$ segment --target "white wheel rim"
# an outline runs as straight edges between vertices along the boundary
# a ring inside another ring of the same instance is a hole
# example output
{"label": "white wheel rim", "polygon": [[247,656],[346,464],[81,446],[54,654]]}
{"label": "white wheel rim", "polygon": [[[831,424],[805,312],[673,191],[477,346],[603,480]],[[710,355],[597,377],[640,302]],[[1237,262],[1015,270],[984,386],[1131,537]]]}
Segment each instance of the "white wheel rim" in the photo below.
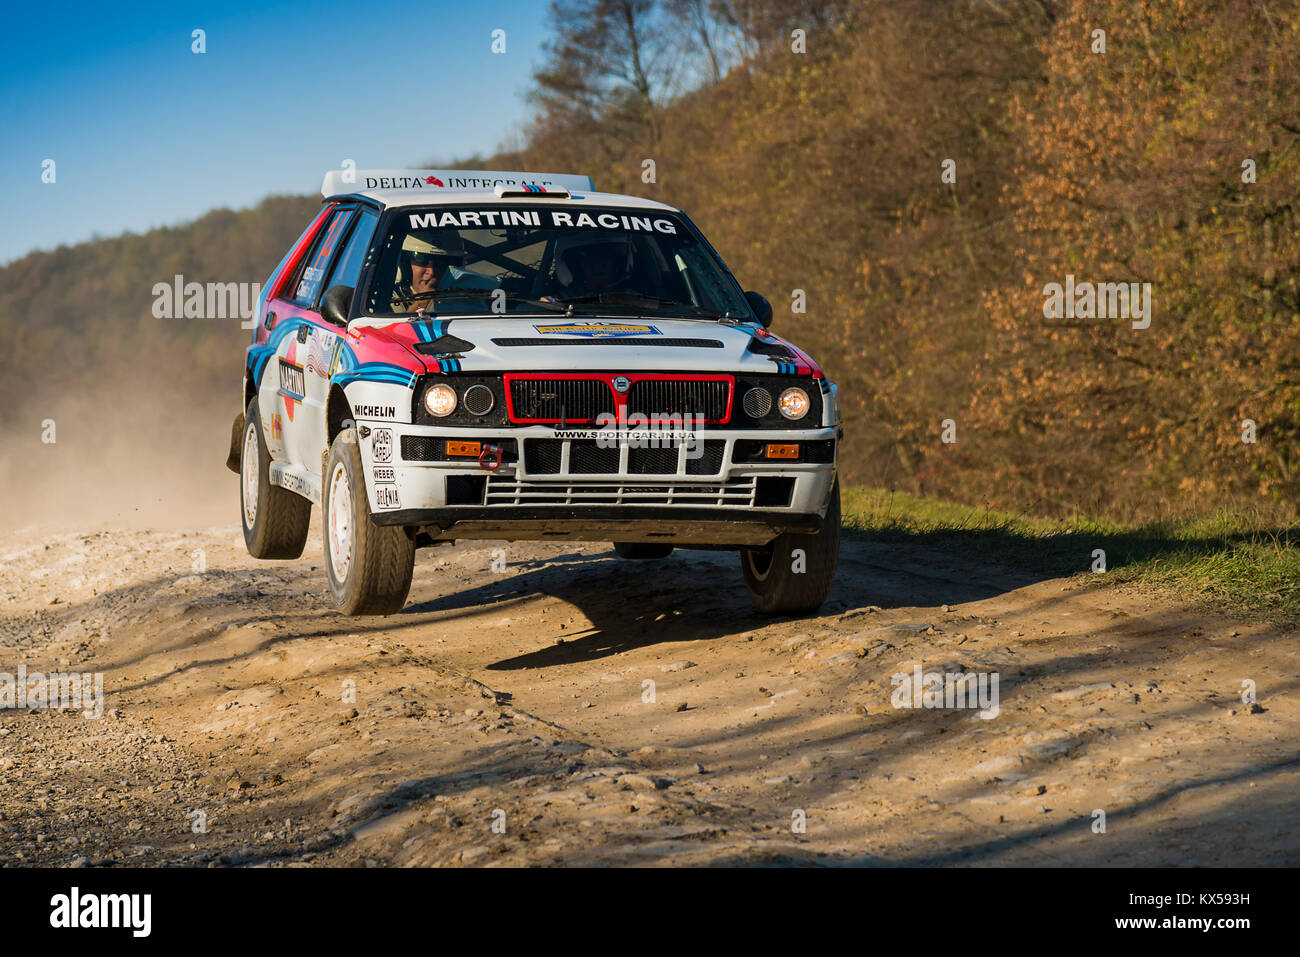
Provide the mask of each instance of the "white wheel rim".
{"label": "white wheel rim", "polygon": [[745,560],[751,573],[755,579],[761,582],[766,581],[771,573],[775,560],[775,549],[773,551],[766,554],[768,561],[765,568],[760,570],[758,563],[755,560],[755,550],[748,550],[745,553]]}
{"label": "white wheel rim", "polygon": [[242,456],[241,479],[243,512],[246,526],[251,529],[255,524],[258,504],[259,454],[258,438],[255,423],[246,430]]}
{"label": "white wheel rim", "polygon": [[349,569],[353,534],[352,517],[352,501],[348,477],[344,465],[340,462],[335,467],[331,475],[329,490],[328,532],[327,536],[331,566],[336,581],[344,583]]}

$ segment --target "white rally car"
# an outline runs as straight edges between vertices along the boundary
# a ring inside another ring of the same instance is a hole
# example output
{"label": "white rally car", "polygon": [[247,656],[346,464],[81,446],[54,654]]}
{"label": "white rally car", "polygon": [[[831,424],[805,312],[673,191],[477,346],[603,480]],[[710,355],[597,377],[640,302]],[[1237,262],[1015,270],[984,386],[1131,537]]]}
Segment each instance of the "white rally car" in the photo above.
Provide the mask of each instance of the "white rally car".
{"label": "white rally car", "polygon": [[415,549],[459,539],[610,541],[624,559],[664,559],[676,547],[736,550],[752,601],[765,613],[811,612],[823,604],[836,568],[840,527],[836,451],[841,432],[835,387],[806,352],[768,331],[773,311],[762,295],[744,291],[683,211],[651,200],[596,192],[588,176],[500,171],[331,171],[323,182],[324,207],[264,286],[245,363],[243,411],[235,420],[228,465],[241,475],[241,509],[247,548],[258,558],[298,558],[304,547],[312,504],[322,506],[328,583],[337,606],[347,614],[389,614],[401,609],[410,589]]}

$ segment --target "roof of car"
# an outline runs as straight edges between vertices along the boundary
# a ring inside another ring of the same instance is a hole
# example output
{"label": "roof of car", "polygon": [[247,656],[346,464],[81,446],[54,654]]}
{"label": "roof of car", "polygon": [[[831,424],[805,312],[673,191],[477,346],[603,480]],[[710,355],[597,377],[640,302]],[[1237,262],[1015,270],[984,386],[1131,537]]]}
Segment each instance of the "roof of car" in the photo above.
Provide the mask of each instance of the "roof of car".
{"label": "roof of car", "polygon": [[676,212],[676,207],[652,200],[620,194],[592,192],[562,194],[540,193],[527,196],[500,197],[494,190],[444,189],[427,191],[417,190],[361,190],[354,194],[372,198],[386,207],[420,206],[471,203],[512,204],[528,205],[543,201],[558,201],[579,206],[630,207]]}
{"label": "roof of car", "polygon": [[528,205],[541,201],[552,200],[579,206],[621,207],[676,211],[677,207],[640,197],[596,191],[591,179],[585,175],[502,171],[442,170],[334,170],[325,174],[321,195],[327,200],[356,196],[370,198],[385,207],[397,207],[473,203],[512,204]]}

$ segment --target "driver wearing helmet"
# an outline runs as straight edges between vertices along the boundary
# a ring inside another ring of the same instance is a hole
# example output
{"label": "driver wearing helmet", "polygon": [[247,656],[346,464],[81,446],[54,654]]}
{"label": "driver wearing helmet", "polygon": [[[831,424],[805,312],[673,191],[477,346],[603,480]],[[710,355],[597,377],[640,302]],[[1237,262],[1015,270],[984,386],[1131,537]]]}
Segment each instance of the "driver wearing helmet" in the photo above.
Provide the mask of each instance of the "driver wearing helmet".
{"label": "driver wearing helmet", "polygon": [[[427,311],[439,287],[446,284],[444,280],[455,265],[464,262],[464,250],[456,248],[460,244],[440,239],[431,240],[408,237],[400,259],[400,278],[393,290],[390,309],[394,313],[406,313]],[[453,233],[452,239],[460,238]]]}
{"label": "driver wearing helmet", "polygon": [[574,237],[559,250],[556,257],[556,276],[564,287],[566,296],[592,295],[604,292],[629,292],[627,284],[632,272],[632,245],[626,238]]}

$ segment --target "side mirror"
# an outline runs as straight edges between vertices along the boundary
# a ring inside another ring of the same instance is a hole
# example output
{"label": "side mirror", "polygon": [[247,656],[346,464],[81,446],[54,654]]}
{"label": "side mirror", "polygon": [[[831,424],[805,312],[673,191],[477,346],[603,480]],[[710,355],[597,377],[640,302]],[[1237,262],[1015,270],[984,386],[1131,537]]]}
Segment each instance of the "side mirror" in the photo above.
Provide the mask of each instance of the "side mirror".
{"label": "side mirror", "polygon": [[354,291],[352,287],[341,285],[330,286],[321,298],[320,309],[322,318],[331,323],[341,326],[346,326],[351,308]]}
{"label": "side mirror", "polygon": [[752,291],[748,291],[743,294],[747,302],[756,315],[761,325],[766,328],[772,324],[772,305],[759,293]]}

